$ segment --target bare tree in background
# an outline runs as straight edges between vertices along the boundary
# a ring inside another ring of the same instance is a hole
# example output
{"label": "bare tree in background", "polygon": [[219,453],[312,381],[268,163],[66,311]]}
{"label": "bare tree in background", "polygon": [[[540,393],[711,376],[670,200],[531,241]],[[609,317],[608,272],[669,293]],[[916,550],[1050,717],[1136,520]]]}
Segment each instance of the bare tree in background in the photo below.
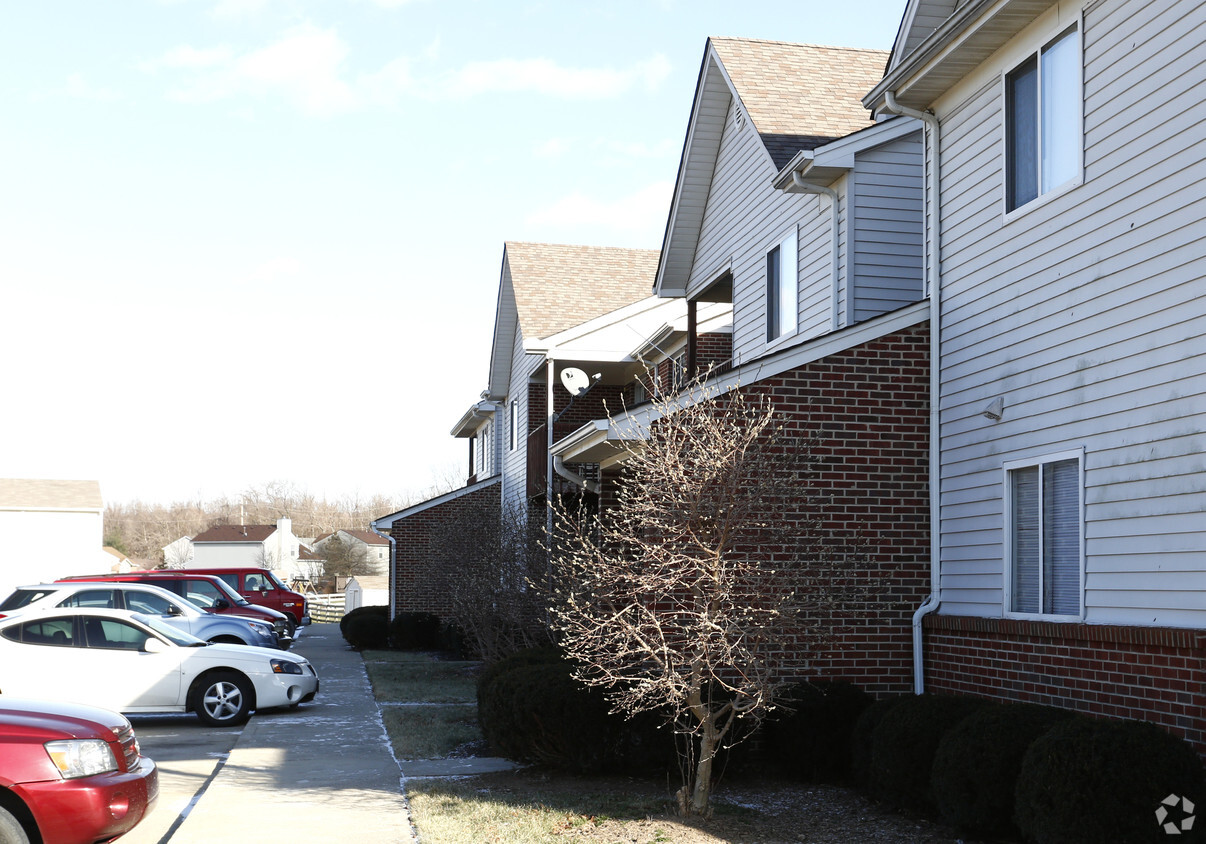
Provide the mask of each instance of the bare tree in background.
{"label": "bare tree in background", "polygon": [[550,642],[543,614],[543,596],[527,585],[533,574],[543,575],[546,559],[540,542],[543,525],[533,529],[520,511],[505,509],[501,513],[496,502],[470,508],[458,518],[435,530],[431,536],[432,564],[429,568],[438,589],[446,595],[450,607],[448,619],[459,627],[470,649],[488,663],[527,647]]}
{"label": "bare tree in background", "polygon": [[865,557],[856,546],[822,543],[819,520],[824,502],[810,483],[813,473],[812,440],[777,421],[770,401],[733,391],[724,395],[704,394],[697,383],[681,398],[662,398],[653,404],[658,420],[647,426],[612,420],[618,427],[634,426],[626,439],[644,442],[626,462],[617,504],[596,517],[573,509],[559,512],[551,561],[554,587],[551,596],[551,622],[569,656],[581,666],[576,676],[587,684],[605,688],[618,713],[662,712],[686,738],[680,808],[685,814],[708,814],[716,751],[744,737],[773,707],[786,682],[806,673],[808,660],[822,652],[833,632],[833,619],[853,610],[866,596],[852,568]]}

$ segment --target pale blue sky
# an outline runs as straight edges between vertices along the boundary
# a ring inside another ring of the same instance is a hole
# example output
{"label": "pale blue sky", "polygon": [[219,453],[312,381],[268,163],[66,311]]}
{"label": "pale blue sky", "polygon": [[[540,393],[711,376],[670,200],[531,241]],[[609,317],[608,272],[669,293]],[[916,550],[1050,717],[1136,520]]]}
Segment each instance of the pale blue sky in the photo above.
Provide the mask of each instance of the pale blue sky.
{"label": "pale blue sky", "polygon": [[0,430],[4,476],[98,479],[107,502],[225,496],[270,481],[287,481],[329,498],[371,494],[412,495],[466,471],[465,445],[447,432],[484,389],[503,241],[524,240],[656,248],[660,242],[705,41],[709,34],[888,49],[905,0],[758,2],[487,2],[480,0],[41,0],[6,4],[0,44],[0,281],[5,319],[0,341],[7,387]]}

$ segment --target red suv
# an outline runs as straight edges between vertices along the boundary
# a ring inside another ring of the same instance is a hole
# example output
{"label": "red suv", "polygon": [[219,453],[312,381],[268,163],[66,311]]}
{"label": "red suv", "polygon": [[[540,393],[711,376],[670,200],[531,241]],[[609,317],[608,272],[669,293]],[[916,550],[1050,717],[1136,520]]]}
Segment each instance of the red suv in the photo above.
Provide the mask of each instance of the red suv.
{"label": "red suv", "polygon": [[295,627],[308,625],[311,621],[305,596],[288,588],[271,570],[255,567],[216,567],[212,568],[191,568],[184,570],[189,573],[204,574],[218,577],[234,590],[255,604],[272,608],[292,617]]}
{"label": "red suv", "polygon": [[295,626],[291,616],[273,609],[251,603],[220,579],[212,575],[196,573],[186,570],[173,570],[74,576],[60,579],[56,582],[94,581],[101,582],[137,582],[153,584],[177,594],[194,603],[206,611],[248,617],[265,621],[273,626],[282,649],[287,649],[292,642]]}
{"label": "red suv", "polygon": [[87,844],[110,840],[130,831],[151,811],[159,795],[158,770],[151,760],[142,756],[129,720],[115,712],[88,706],[0,697],[0,841],[40,841],[44,844]]}

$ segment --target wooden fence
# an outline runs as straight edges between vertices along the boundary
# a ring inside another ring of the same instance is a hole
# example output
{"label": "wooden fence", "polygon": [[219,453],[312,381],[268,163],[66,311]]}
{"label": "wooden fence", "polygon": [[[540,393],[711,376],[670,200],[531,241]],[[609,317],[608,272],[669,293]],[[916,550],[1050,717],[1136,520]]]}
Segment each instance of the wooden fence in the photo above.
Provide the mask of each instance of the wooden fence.
{"label": "wooden fence", "polygon": [[345,596],[341,593],[325,595],[308,595],[308,601],[310,616],[314,623],[338,623],[345,613]]}

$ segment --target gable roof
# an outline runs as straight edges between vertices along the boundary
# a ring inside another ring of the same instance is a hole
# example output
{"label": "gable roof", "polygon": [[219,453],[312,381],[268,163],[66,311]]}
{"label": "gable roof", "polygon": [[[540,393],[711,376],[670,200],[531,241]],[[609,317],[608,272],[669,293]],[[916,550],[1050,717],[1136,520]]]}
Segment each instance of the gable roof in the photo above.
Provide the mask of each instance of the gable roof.
{"label": "gable roof", "polygon": [[861,97],[880,80],[889,54],[885,51],[713,37],[706,44],[660,257],[655,290],[664,297],[685,295],[722,138],[726,128],[731,103],[736,98],[752,124],[766,152],[767,182],[803,149],[812,149],[873,125],[870,113],[862,106]]}
{"label": "gable roof", "polygon": [[711,38],[710,43],[778,171],[801,149],[811,149],[873,124],[872,116],[861,104],[861,97],[881,79],[889,56],[888,51],[730,38]]}
{"label": "gable roof", "polygon": [[263,542],[277,530],[276,525],[216,525],[194,537],[192,543],[209,542],[221,542],[225,543],[236,542],[242,543]]}
{"label": "gable roof", "polygon": [[387,546],[389,542],[387,538],[373,531],[352,529],[340,529],[333,532],[328,532],[323,534],[317,538],[316,542],[321,542],[333,536],[337,533],[344,533],[360,541],[370,545],[383,545]]}
{"label": "gable roof", "polygon": [[539,340],[648,297],[653,285],[658,259],[657,250],[516,242],[506,242],[504,252],[491,356],[489,395],[500,400],[508,393],[511,358],[517,334],[521,341]]}
{"label": "gable roof", "polygon": [[99,482],[92,480],[47,480],[25,479],[0,479],[0,509],[17,510],[23,509],[42,510],[77,510],[100,511],[104,508]]}

